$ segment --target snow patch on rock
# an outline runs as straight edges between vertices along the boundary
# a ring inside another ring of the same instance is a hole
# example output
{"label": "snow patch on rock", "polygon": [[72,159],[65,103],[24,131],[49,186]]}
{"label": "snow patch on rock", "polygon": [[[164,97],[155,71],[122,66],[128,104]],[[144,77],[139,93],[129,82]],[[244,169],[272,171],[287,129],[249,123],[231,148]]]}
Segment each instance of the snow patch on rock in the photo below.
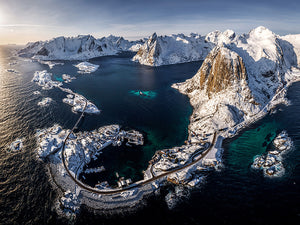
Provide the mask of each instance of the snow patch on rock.
{"label": "snow patch on rock", "polygon": [[[72,94],[68,94],[67,96],[68,97],[63,99],[63,102],[72,106],[72,111],[75,112],[81,112],[84,110],[85,113],[92,114],[99,114],[100,112],[96,105],[95,105],[86,99],[81,95],[77,94],[73,95]],[[87,105],[86,103],[87,101]],[[86,104],[86,108],[85,106]]]}
{"label": "snow patch on rock", "polygon": [[96,71],[99,67],[99,65],[97,65],[87,62],[82,62],[74,66],[76,67],[80,70],[79,71],[78,73],[82,73],[83,74],[88,73],[92,73]]}
{"label": "snow patch on rock", "polygon": [[37,105],[40,106],[44,107],[49,106],[52,101],[53,101],[52,98],[48,97],[44,98],[43,97],[42,101],[38,102]]}
{"label": "snow patch on rock", "polygon": [[24,147],[23,141],[24,143],[25,138],[17,138],[16,140],[11,143],[8,147],[8,151],[11,152],[17,152],[21,151]]}
{"label": "snow patch on rock", "polygon": [[158,36],[155,32],[145,43],[144,45],[140,47],[138,53],[133,57],[133,61],[137,61],[141,64],[152,66],[156,66],[172,64],[194,61],[200,60],[204,59],[213,46],[206,42],[204,37],[194,34],[187,36],[181,34],[169,36]]}

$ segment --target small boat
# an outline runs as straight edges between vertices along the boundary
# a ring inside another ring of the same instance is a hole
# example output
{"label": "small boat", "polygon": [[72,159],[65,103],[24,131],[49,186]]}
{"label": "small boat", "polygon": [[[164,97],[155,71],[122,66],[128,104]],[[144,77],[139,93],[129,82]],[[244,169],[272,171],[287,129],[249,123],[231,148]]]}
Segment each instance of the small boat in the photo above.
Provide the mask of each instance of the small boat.
{"label": "small boat", "polygon": [[139,91],[140,96],[141,95],[143,95],[145,94],[141,91]]}

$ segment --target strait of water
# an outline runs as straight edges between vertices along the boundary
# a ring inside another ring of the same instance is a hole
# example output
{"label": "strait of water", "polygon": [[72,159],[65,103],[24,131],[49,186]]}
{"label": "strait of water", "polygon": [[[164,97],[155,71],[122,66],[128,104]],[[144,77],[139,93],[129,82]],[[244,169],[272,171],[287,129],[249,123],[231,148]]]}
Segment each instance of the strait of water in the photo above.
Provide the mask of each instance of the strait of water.
{"label": "strait of water", "polygon": [[[89,60],[93,63],[101,66],[94,74],[77,75],[76,62],[67,62],[62,66],[56,66],[50,70],[48,66],[12,57],[11,52],[15,47],[1,46],[0,51],[0,173],[0,224],[64,224],[68,222],[58,218],[52,209],[55,193],[51,189],[42,163],[36,160],[34,135],[35,129],[52,126],[55,122],[66,128],[71,128],[79,116],[71,112],[70,106],[61,103],[66,94],[57,89],[45,91],[31,81],[34,71],[45,69],[53,73],[54,79],[60,79],[63,73],[74,75],[78,78],[65,86],[83,95],[88,99],[94,102],[102,111],[100,115],[86,116],[81,125],[80,130],[91,130],[107,124],[119,124],[126,128],[133,128],[143,132],[146,137],[146,146],[133,148],[126,147],[105,149],[99,160],[91,163],[104,165],[107,170],[106,174],[87,177],[87,183],[93,184],[104,179],[115,182],[115,171],[126,178],[141,179],[141,173],[156,150],[181,145],[187,137],[187,128],[192,110],[188,98],[170,87],[171,83],[180,82],[192,77],[200,67],[201,62],[151,68],[130,61],[132,54],[128,53],[119,56],[105,57]],[[279,106],[276,113],[267,116],[242,132],[232,140],[226,140],[224,144],[224,166],[221,171],[211,173],[202,188],[192,191],[190,198],[182,202],[173,210],[169,210],[163,200],[164,194],[151,199],[146,207],[132,214],[128,215],[110,217],[93,215],[83,208],[75,224],[299,224],[300,212],[299,204],[300,162],[300,122],[299,118],[300,104],[300,82],[289,87],[288,96],[291,106]],[[251,170],[250,166],[254,156],[266,151],[275,135],[285,129],[294,142],[295,148],[283,157],[286,173],[283,177],[274,179],[265,178],[260,172]],[[26,137],[25,148],[22,152],[14,154],[7,153],[6,146],[18,137]],[[48,107],[40,107],[36,104],[44,97],[51,97],[55,101]],[[42,92],[41,96],[32,94],[36,89]],[[140,90],[150,95],[144,96],[137,94]],[[11,68],[16,69],[19,73],[7,72]],[[17,65],[7,65],[13,61],[17,61]]]}

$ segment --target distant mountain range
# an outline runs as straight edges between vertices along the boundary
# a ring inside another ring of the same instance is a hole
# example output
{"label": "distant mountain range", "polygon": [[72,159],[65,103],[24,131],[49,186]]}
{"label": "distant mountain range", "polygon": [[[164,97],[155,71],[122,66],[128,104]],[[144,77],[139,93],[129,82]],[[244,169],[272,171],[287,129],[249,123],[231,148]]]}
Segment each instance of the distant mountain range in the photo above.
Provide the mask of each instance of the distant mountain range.
{"label": "distant mountain range", "polygon": [[143,40],[135,41],[130,41],[126,40],[122,37],[111,36],[96,39],[91,35],[80,35],[76,37],[57,37],[47,41],[41,41],[29,43],[22,49],[18,52],[19,56],[26,57],[30,57],[35,59],[46,60],[85,60],[97,57],[110,55],[114,55],[122,51],[137,51],[142,44],[143,44]]}

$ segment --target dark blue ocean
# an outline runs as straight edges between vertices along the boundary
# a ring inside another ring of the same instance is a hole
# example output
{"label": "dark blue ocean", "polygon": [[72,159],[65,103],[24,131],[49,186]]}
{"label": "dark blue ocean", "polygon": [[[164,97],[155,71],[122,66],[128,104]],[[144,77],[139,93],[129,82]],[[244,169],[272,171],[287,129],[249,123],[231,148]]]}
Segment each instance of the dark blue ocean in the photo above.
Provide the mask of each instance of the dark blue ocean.
{"label": "dark blue ocean", "polygon": [[[92,185],[105,179],[111,183],[115,182],[115,172],[138,181],[142,176],[142,171],[147,168],[147,164],[156,150],[184,144],[187,137],[187,129],[192,111],[188,98],[170,87],[172,83],[181,82],[193,76],[200,67],[202,62],[197,62],[153,68],[140,65],[131,61],[132,53],[127,53],[117,56],[104,57],[90,60],[91,63],[100,65],[98,70],[91,74],[79,74],[74,64],[79,62],[64,62],[64,66],[58,65],[51,69],[46,65],[17,58],[12,56],[15,46],[0,46],[0,204],[0,224],[69,224],[64,219],[60,219],[52,208],[55,195],[48,182],[43,163],[36,160],[34,134],[36,129],[48,127],[56,123],[70,129],[79,116],[71,112],[70,106],[62,103],[65,93],[57,89],[45,91],[31,81],[34,71],[47,70],[53,74],[53,79],[60,79],[64,73],[76,76],[77,79],[63,86],[83,95],[97,105],[101,111],[100,115],[86,116],[80,126],[80,130],[91,130],[107,124],[119,124],[126,129],[135,129],[144,133],[146,141],[145,146],[136,148],[125,147],[105,149],[98,160],[91,163],[104,165],[107,171],[101,175],[88,176],[86,182]],[[151,198],[145,207],[132,214],[113,216],[94,215],[83,207],[74,224],[299,224],[300,214],[300,198],[299,194],[300,172],[300,121],[299,117],[300,105],[300,83],[294,83],[287,92],[291,105],[277,107],[276,111],[246,129],[233,139],[224,141],[224,166],[220,171],[210,173],[204,185],[199,189],[192,191],[190,196],[182,201],[173,210],[169,210],[163,200],[168,188],[161,191],[161,195]],[[284,156],[285,175],[280,178],[265,178],[261,173],[250,168],[253,157],[266,151],[275,135],[285,129],[294,142],[295,148]],[[26,137],[25,148],[22,152],[13,154],[6,151],[6,146],[18,137]],[[36,104],[44,97],[50,97],[54,100],[49,107],[41,107]],[[151,97],[145,97],[135,94],[138,91],[149,91]],[[14,69],[20,73],[10,72],[6,69]],[[41,91],[41,95],[32,94],[37,90]],[[17,64],[9,65],[14,60]]]}

